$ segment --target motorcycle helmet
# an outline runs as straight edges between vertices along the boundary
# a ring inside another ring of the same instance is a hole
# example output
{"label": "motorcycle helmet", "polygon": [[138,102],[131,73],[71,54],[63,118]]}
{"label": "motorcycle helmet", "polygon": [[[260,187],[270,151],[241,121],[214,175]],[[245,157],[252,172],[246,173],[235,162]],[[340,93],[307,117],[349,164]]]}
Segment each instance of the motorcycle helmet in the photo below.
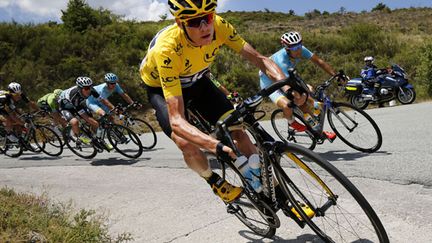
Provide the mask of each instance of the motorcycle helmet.
{"label": "motorcycle helmet", "polygon": [[372,56],[367,56],[364,58],[364,62],[366,63],[370,62],[368,63],[372,64],[374,63],[374,57]]}

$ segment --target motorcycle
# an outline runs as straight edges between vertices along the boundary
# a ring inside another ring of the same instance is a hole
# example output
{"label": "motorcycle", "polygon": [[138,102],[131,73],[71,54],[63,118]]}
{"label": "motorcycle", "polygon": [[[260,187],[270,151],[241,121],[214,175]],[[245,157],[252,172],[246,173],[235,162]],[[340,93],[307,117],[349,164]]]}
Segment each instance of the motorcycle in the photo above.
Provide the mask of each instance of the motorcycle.
{"label": "motorcycle", "polygon": [[402,104],[409,104],[413,103],[416,97],[416,93],[412,84],[408,83],[408,78],[404,69],[397,64],[393,64],[389,69],[379,69],[377,72],[377,78],[381,85],[381,86],[377,96],[375,90],[378,86],[369,83],[361,78],[354,78],[348,81],[345,87],[345,92],[351,104],[361,109],[365,109],[370,103],[382,105],[384,103],[396,99]]}

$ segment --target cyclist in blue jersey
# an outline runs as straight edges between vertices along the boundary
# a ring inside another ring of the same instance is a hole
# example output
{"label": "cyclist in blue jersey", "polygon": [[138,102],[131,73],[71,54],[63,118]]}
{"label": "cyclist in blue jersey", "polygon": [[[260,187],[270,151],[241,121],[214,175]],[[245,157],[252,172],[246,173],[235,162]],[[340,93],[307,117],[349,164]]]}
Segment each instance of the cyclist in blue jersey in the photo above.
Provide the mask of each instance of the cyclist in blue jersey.
{"label": "cyclist in blue jersey", "polygon": [[[288,77],[288,69],[293,68],[303,59],[306,59],[311,61],[333,77],[336,73],[332,67],[308,49],[302,44],[302,38],[300,33],[293,31],[282,34],[281,39],[282,49],[275,53],[270,57],[282,70]],[[307,130],[305,126],[295,121],[292,110],[289,106],[290,101],[284,96],[283,90],[277,90],[269,96],[276,105],[283,110],[284,114],[287,119],[290,126],[299,132]],[[303,105],[299,106],[302,111],[308,113],[313,114],[313,109],[319,109],[319,103],[314,101],[312,97],[309,96],[307,100]],[[260,80],[260,85],[262,89],[267,87],[274,83],[261,71],[259,72]],[[329,140],[333,141],[336,137],[336,133],[324,131],[324,134]],[[307,85],[310,89],[313,87]]]}
{"label": "cyclist in blue jersey", "polygon": [[90,96],[87,100],[87,105],[90,110],[100,116],[104,115],[115,107],[108,101],[108,97],[115,93],[119,94],[128,104],[133,104],[134,102],[127,93],[124,92],[124,91],[118,83],[119,79],[114,73],[107,73],[104,77],[105,83],[95,86],[94,88],[100,96],[102,98],[109,102],[109,107],[101,102],[100,103],[100,99]]}

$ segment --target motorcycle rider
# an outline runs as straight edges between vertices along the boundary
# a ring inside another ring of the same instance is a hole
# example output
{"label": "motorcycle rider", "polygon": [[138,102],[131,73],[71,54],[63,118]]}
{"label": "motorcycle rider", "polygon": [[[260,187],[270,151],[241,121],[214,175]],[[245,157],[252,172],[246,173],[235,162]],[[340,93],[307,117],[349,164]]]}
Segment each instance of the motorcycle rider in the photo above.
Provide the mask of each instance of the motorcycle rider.
{"label": "motorcycle rider", "polygon": [[374,65],[374,57],[372,56],[366,56],[364,59],[365,65],[366,66],[362,69],[360,74],[363,80],[369,86],[374,88],[374,100],[375,100],[379,97],[379,93],[381,85],[380,81],[377,77],[377,66]]}

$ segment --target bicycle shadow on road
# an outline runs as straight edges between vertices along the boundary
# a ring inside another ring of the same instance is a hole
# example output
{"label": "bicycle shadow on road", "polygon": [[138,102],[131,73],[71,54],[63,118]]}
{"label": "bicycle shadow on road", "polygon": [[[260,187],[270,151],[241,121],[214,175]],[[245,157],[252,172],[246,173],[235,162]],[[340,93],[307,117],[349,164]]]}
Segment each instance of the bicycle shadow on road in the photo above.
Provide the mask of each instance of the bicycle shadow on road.
{"label": "bicycle shadow on road", "polygon": [[385,156],[393,154],[387,151],[380,151],[382,150],[372,153],[366,153],[357,151],[349,152],[346,150],[334,150],[321,153],[323,152],[318,152],[319,156],[320,155],[329,161],[353,161],[360,158],[372,156]]}
{"label": "bicycle shadow on road", "polygon": [[[319,242],[324,242],[318,236],[311,234],[305,234],[299,236],[295,239],[284,239],[278,236],[277,235],[271,238],[272,242],[287,243],[292,243]],[[241,230],[240,232],[239,230],[239,234],[246,239],[250,241],[247,242],[261,243],[259,242],[268,242],[269,238],[264,238],[260,236],[255,234],[254,232],[245,230]]]}
{"label": "bicycle shadow on road", "polygon": [[139,161],[146,160],[150,160],[150,158],[146,158],[132,159],[125,158],[111,157],[112,158],[98,159],[94,159],[90,164],[93,166],[107,166],[126,165],[132,165],[139,162]]}
{"label": "bicycle shadow on road", "polygon": [[72,157],[70,156],[61,156],[63,155],[57,156],[51,156],[43,154],[38,154],[30,153],[28,154],[24,154],[19,157],[18,160],[25,161],[30,161],[53,160],[58,160],[63,158],[64,157]]}

